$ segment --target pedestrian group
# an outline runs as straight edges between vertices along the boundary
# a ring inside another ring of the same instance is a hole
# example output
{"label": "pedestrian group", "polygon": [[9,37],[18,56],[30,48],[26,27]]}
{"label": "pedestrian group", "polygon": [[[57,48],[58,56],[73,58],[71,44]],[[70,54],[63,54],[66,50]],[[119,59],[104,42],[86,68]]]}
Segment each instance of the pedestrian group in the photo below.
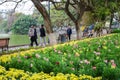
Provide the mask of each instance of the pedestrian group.
{"label": "pedestrian group", "polygon": [[[37,38],[38,39],[37,35],[37,31],[36,26],[34,26],[32,25],[29,30],[28,34],[31,42],[30,45],[31,46],[33,46],[33,43],[37,44],[35,45],[38,46]],[[43,24],[42,24],[39,29],[40,37],[40,46],[46,46],[47,42],[46,44],[47,41],[46,38],[47,40],[46,35],[46,31]],[[71,38],[72,30],[70,26],[69,24],[66,30],[66,32],[67,40],[69,40],[70,42]],[[48,38],[48,42],[49,44],[49,40]],[[61,38],[62,38],[62,37],[61,36]],[[62,42],[62,39],[61,40]]]}
{"label": "pedestrian group", "polygon": [[[33,46],[34,41],[36,45],[37,47],[38,45],[37,39],[38,39],[37,35],[37,31],[36,26],[34,26],[32,25],[29,30],[28,34],[31,42],[30,45],[31,46]],[[43,23],[39,29],[40,35],[40,44],[41,46],[45,46],[46,44],[46,34],[45,29]]]}

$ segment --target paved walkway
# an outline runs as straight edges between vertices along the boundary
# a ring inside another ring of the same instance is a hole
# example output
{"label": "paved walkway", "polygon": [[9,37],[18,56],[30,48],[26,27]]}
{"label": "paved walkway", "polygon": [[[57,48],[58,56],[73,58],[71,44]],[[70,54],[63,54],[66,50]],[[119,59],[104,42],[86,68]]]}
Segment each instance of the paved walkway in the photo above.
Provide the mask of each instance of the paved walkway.
{"label": "paved walkway", "polygon": [[11,46],[10,45],[9,50],[16,50],[20,49],[29,48],[29,45],[20,45],[16,46]]}
{"label": "paved walkway", "polygon": [[[21,49],[25,49],[29,48],[29,45],[21,45],[17,46],[9,46],[8,51],[12,51]],[[0,53],[2,53],[2,49],[1,50],[0,48]],[[6,48],[3,49],[5,52],[6,50]]]}

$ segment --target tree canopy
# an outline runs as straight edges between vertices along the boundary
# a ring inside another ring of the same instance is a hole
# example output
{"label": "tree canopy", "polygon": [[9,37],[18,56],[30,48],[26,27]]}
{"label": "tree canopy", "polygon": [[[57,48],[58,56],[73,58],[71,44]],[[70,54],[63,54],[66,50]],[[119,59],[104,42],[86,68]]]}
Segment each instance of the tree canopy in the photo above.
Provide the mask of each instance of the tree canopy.
{"label": "tree canopy", "polygon": [[[84,12],[89,11],[91,11],[93,13],[95,21],[104,21],[106,18],[106,16],[111,16],[111,21],[113,18],[113,13],[118,11],[120,4],[120,0],[62,0],[58,1],[54,0],[31,0],[35,6],[41,14],[43,18],[45,26],[47,30],[48,34],[53,32],[52,29],[51,18],[46,8],[42,3],[42,2],[46,1],[50,1],[51,3],[52,4],[53,4],[56,10],[63,10],[73,22],[75,26],[77,33],[77,38],[79,39],[80,26],[80,22],[84,13]],[[22,0],[17,1],[19,2],[15,2],[18,3],[22,1]],[[5,0],[7,1],[9,0],[7,0]],[[10,0],[11,1],[13,0]]]}
{"label": "tree canopy", "polygon": [[33,25],[37,25],[37,23],[36,19],[35,19],[32,17],[28,15],[23,15],[19,17],[13,24],[11,30],[16,34],[27,34],[30,26]]}

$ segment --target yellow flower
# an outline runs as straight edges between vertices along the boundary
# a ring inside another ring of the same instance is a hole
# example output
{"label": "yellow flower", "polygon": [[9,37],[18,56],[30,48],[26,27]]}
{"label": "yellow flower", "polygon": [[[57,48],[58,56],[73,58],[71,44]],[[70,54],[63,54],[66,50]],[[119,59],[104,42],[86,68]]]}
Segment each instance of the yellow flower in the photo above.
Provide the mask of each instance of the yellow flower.
{"label": "yellow flower", "polygon": [[103,46],[103,49],[107,49],[107,46]]}
{"label": "yellow flower", "polygon": [[80,55],[80,54],[76,52],[75,55],[75,56],[79,57]]}

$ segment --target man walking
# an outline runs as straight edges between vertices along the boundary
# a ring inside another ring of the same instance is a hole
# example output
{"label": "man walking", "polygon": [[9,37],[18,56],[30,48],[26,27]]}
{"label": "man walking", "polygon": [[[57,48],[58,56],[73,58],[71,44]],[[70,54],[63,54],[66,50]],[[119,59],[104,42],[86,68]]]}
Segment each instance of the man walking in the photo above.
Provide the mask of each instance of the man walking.
{"label": "man walking", "polygon": [[35,27],[34,25],[34,41],[37,47],[38,46],[37,37],[38,39],[37,34],[36,25]]}
{"label": "man walking", "polygon": [[70,25],[67,29],[67,34],[69,41],[71,40],[72,28],[71,30]]}
{"label": "man walking", "polygon": [[[42,23],[40,30],[40,44],[43,46],[47,45],[46,44],[46,35],[44,27],[44,25]],[[44,43],[43,44],[43,42],[44,42]]]}
{"label": "man walking", "polygon": [[36,28],[33,27],[35,26],[31,26],[31,28],[29,30],[28,34],[30,38],[31,44],[30,42],[30,46],[33,46],[34,41],[37,47],[38,46],[37,39],[37,35]]}

